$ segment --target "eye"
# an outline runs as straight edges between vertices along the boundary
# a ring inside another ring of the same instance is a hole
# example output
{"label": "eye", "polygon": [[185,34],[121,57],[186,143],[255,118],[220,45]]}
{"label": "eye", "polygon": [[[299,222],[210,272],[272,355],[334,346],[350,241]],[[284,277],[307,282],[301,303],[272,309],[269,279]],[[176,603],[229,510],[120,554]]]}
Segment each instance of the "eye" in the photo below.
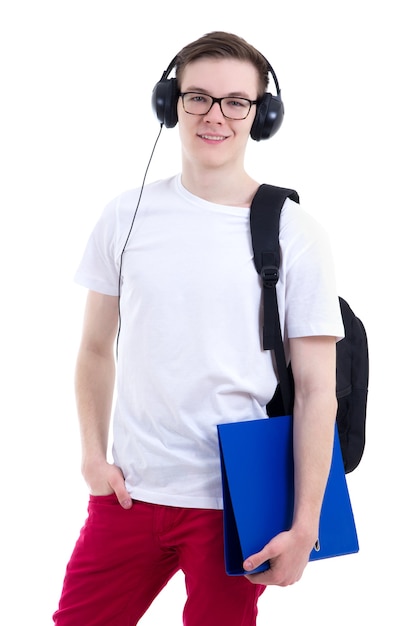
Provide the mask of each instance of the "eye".
{"label": "eye", "polygon": [[208,98],[202,94],[195,93],[191,93],[187,95],[187,99],[190,101],[198,103],[204,103],[208,102]]}
{"label": "eye", "polygon": [[249,102],[245,99],[233,98],[231,98],[226,100],[226,104],[232,108],[248,108],[249,104]]}

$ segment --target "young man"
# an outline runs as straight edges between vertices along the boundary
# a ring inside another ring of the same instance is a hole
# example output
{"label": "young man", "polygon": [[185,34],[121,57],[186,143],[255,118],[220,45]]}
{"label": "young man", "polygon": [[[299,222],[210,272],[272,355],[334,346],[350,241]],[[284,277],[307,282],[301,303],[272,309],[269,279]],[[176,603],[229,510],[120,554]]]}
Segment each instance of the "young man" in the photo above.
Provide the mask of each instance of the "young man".
{"label": "young man", "polygon": [[[244,563],[248,576],[228,577],[224,570],[221,480],[216,426],[220,423],[266,417],[265,406],[274,393],[277,381],[271,354],[262,350],[259,330],[260,286],[253,262],[249,228],[249,205],[259,185],[243,168],[248,137],[257,133],[270,69],[263,55],[241,38],[222,32],[211,33],[185,47],[175,58],[176,78],[156,85],[155,107],[168,110],[169,127],[178,121],[182,150],[182,173],[122,195],[108,205],[89,240],[76,280],[89,289],[76,372],[76,389],[83,453],[82,471],[90,490],[89,515],[69,562],[55,623],[60,626],[134,626],[173,574],[184,571],[187,594],[183,623],[188,626],[255,626],[258,600],[266,585],[289,585],[300,579],[318,534],[319,513],[330,464],[336,409],[335,386],[335,342],[343,333],[328,241],[318,224],[297,205],[288,200],[281,218],[282,265],[278,294],[287,351],[291,358],[295,382],[294,437],[296,496],[293,526]],[[117,395],[114,414],[113,462],[108,461],[107,453],[115,371],[114,346],[117,338]],[[269,571],[251,576],[250,571],[269,558]],[[250,463],[252,450],[245,451]]]}

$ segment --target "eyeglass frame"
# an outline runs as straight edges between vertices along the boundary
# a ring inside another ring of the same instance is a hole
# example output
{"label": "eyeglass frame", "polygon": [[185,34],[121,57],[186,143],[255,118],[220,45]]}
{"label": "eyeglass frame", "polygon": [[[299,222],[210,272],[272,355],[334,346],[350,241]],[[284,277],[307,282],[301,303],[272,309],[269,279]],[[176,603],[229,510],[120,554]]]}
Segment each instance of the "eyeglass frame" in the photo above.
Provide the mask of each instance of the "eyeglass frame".
{"label": "eyeglass frame", "polygon": [[[182,101],[184,112],[191,115],[207,115],[213,107],[215,103],[218,103],[222,114],[226,119],[237,121],[241,121],[248,118],[250,112],[253,105],[259,104],[260,100],[251,100],[247,98],[239,96],[226,96],[219,98],[214,97],[208,94],[200,92],[189,91],[187,92],[180,92],[179,95]],[[246,115],[242,118],[233,118],[228,116],[224,114],[222,107],[222,100],[227,99],[234,98],[248,102],[250,106]],[[184,104],[184,96],[190,94],[200,95],[209,98],[213,101],[208,109],[205,113],[192,113],[186,110]]]}

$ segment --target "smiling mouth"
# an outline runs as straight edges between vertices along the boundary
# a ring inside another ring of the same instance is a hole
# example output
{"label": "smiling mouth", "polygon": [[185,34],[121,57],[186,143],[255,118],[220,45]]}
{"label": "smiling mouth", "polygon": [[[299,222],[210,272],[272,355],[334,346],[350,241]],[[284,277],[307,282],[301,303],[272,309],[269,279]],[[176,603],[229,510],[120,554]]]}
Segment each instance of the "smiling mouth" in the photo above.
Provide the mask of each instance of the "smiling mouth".
{"label": "smiling mouth", "polygon": [[202,134],[198,136],[203,139],[220,142],[228,138],[224,136],[212,135]]}

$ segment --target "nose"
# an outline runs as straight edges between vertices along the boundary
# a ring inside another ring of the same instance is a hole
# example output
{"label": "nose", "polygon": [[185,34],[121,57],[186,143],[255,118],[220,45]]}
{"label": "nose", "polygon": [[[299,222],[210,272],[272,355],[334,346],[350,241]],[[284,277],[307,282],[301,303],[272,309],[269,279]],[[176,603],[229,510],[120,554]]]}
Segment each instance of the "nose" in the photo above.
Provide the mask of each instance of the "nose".
{"label": "nose", "polygon": [[204,119],[207,121],[213,121],[218,123],[222,123],[224,121],[224,117],[220,106],[220,102],[213,102],[213,103],[208,112],[205,114]]}

